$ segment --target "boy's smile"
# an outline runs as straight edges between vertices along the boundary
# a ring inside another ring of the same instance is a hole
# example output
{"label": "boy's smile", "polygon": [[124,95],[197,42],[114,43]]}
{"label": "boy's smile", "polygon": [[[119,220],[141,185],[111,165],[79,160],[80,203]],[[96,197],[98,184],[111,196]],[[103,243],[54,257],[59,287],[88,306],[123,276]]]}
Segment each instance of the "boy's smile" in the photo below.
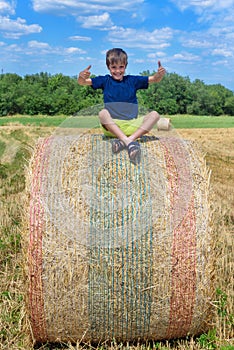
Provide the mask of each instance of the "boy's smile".
{"label": "boy's smile", "polygon": [[126,65],[125,65],[121,63],[117,64],[113,64],[109,66],[109,70],[111,75],[113,78],[114,79],[118,81],[122,81],[125,73]]}

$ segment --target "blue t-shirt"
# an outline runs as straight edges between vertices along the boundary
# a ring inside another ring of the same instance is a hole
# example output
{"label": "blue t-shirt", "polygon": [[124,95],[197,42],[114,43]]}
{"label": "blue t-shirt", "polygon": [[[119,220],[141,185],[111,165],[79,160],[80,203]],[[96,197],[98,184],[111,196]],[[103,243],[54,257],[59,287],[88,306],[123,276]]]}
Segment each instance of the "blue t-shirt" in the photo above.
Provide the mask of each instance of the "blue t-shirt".
{"label": "blue t-shirt", "polygon": [[127,120],[137,118],[138,114],[138,103],[136,94],[137,90],[142,89],[148,89],[148,76],[140,76],[128,75],[124,76],[122,81],[118,81],[114,79],[109,75],[104,76],[98,76],[92,79],[92,86],[95,90],[99,88],[103,90],[103,94],[105,107],[109,112],[114,119],[118,119]]}

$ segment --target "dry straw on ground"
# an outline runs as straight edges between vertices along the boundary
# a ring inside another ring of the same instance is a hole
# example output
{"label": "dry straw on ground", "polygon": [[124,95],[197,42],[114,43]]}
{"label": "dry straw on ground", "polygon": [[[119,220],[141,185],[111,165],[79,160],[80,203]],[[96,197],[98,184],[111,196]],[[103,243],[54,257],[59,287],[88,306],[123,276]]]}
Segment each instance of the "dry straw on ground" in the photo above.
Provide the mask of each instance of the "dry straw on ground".
{"label": "dry straw on ground", "polygon": [[209,328],[212,317],[212,301],[214,297],[214,274],[215,260],[214,239],[209,220],[210,216],[208,197],[209,176],[203,158],[191,143],[180,138],[171,131],[158,133],[142,139],[142,160],[140,166],[130,164],[126,150],[117,155],[112,154],[110,141],[96,131],[78,135],[70,130],[68,135],[55,135],[46,139],[41,139],[33,155],[29,169],[28,182],[29,203],[28,228],[24,239],[27,253],[28,297],[28,310],[34,339],[38,341],[90,341],[96,342],[115,339],[119,341],[168,339],[200,334]]}

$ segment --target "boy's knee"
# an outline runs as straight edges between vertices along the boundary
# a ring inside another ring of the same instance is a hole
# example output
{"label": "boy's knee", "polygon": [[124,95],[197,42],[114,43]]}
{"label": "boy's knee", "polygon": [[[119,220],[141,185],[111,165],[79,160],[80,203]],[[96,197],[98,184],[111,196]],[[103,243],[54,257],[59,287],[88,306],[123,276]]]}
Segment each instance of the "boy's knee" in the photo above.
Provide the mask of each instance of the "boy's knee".
{"label": "boy's knee", "polygon": [[106,120],[107,114],[106,112],[108,111],[106,109],[102,109],[98,114],[99,119],[102,124],[104,124],[102,123]]}
{"label": "boy's knee", "polygon": [[160,115],[155,111],[151,111],[150,113],[146,115],[144,121],[148,122],[147,121],[152,125],[155,125],[159,120],[160,119]]}
{"label": "boy's knee", "polygon": [[102,124],[103,123],[105,124],[106,121],[110,119],[108,118],[112,118],[111,117],[108,111],[106,110],[108,109],[102,109],[99,113],[99,118]]}
{"label": "boy's knee", "polygon": [[99,115],[98,113],[99,117],[99,119],[103,118],[103,117],[105,114],[106,110],[105,109],[101,109],[103,110],[99,111]]}
{"label": "boy's knee", "polygon": [[152,121],[153,119],[155,124],[156,123],[159,121],[160,117],[161,116],[157,113],[159,112],[153,111],[149,114],[151,114]]}

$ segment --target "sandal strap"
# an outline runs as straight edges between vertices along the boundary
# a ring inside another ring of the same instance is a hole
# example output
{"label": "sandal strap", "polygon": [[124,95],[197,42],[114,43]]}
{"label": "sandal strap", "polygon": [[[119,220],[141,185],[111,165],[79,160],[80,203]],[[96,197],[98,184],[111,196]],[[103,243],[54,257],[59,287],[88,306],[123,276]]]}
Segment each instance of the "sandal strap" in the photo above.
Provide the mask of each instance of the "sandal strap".
{"label": "sandal strap", "polygon": [[127,147],[128,152],[129,156],[131,152],[136,150],[139,149],[140,149],[140,144],[136,141],[131,141],[133,142],[129,143]]}
{"label": "sandal strap", "polygon": [[123,148],[124,150],[126,146],[125,146],[124,142],[118,139],[117,139],[113,141],[112,144],[112,152],[116,154],[123,150]]}
{"label": "sandal strap", "polygon": [[140,144],[138,142],[134,141],[130,143],[129,144],[127,148],[129,156],[130,162],[131,162],[136,165],[140,163],[141,155],[141,151]]}

